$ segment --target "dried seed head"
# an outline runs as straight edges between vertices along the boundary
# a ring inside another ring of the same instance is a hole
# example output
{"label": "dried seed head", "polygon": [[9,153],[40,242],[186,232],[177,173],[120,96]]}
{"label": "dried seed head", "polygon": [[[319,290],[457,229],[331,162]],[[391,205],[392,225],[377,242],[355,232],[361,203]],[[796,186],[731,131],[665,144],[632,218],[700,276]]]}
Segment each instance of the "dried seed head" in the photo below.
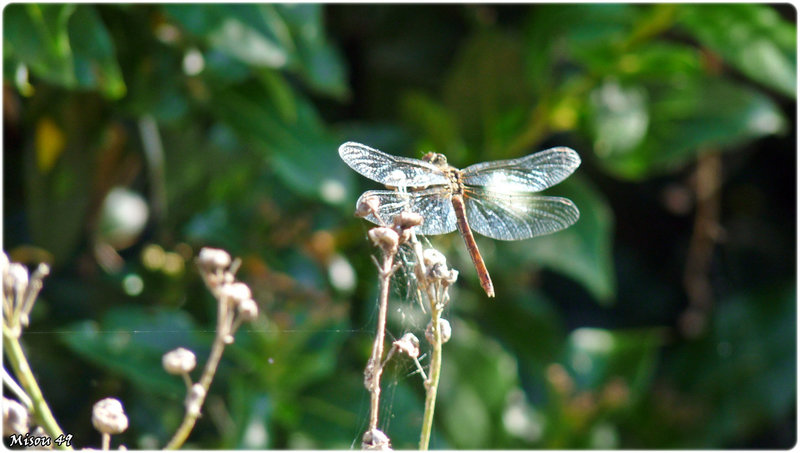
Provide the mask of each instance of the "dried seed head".
{"label": "dried seed head", "polygon": [[375,214],[380,206],[380,202],[378,198],[374,196],[369,196],[359,200],[355,213],[355,216],[361,218],[366,217],[371,214]]}
{"label": "dried seed head", "polygon": [[23,405],[16,401],[2,397],[3,428],[4,436],[12,433],[21,434],[25,434],[29,432],[29,415],[27,410]]}
{"label": "dried seed head", "polygon": [[362,450],[380,450],[387,451],[392,450],[390,440],[383,432],[377,429],[371,429],[362,435]]}
{"label": "dried seed head", "polygon": [[193,352],[184,348],[178,348],[166,353],[162,358],[162,365],[167,372],[174,375],[182,375],[190,372],[196,367],[196,358]]}
{"label": "dried seed head", "polygon": [[225,284],[220,290],[220,295],[224,298],[226,298],[238,306],[244,301],[252,298],[252,293],[250,289],[246,284],[239,282],[232,282],[234,283]]}
{"label": "dried seed head", "polygon": [[420,350],[419,349],[419,341],[417,337],[412,333],[405,333],[400,339],[395,341],[393,344],[397,349],[412,358],[416,358],[419,357]]}
{"label": "dried seed head", "polygon": [[437,250],[432,248],[424,249],[423,256],[424,263],[426,268],[429,269],[437,265],[444,266],[446,267],[446,257],[442,253]]}
{"label": "dried seed head", "polygon": [[377,246],[381,248],[387,253],[396,253],[399,241],[399,236],[397,232],[390,228],[384,227],[376,227],[369,230],[368,234],[373,243]]}
{"label": "dried seed head", "polygon": [[10,263],[9,259],[5,252],[3,251],[1,256],[0,257],[0,275],[5,275],[7,271],[8,267]]}
{"label": "dried seed head", "polygon": [[421,215],[417,213],[404,211],[398,215],[393,219],[393,224],[399,228],[405,230],[422,224],[424,219]]}
{"label": "dried seed head", "polygon": [[251,321],[255,319],[258,315],[258,306],[253,299],[248,299],[241,301],[237,307],[240,316],[243,321]]}
{"label": "dried seed head", "polygon": [[21,263],[10,263],[7,272],[4,276],[4,289],[10,293],[15,292],[21,295],[27,287],[29,275],[27,269]]}
{"label": "dried seed head", "polygon": [[231,265],[231,256],[224,250],[205,247],[201,249],[198,258],[198,264],[203,268],[212,271],[226,269]]}
{"label": "dried seed head", "polygon": [[187,395],[185,402],[187,413],[194,415],[198,415],[199,413],[206,394],[204,387],[200,384],[196,382],[191,388]]}
{"label": "dried seed head", "polygon": [[119,400],[112,398],[106,398],[99,401],[94,405],[92,419],[93,426],[100,432],[106,434],[118,434],[124,432],[128,426],[128,419],[124,412],[122,405]]}
{"label": "dried seed head", "polygon": [[[440,317],[439,322],[439,326],[441,334],[442,343],[446,343],[451,337],[452,332],[450,324],[446,319]],[[434,343],[433,327],[433,323],[431,321],[426,328],[425,334],[426,338],[430,344]]]}

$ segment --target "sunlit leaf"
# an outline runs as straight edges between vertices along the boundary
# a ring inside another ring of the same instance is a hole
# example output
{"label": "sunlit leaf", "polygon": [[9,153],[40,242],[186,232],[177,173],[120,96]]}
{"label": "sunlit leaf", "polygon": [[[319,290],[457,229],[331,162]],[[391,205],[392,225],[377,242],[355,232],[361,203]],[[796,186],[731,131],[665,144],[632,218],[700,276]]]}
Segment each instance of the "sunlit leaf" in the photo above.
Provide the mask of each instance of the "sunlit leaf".
{"label": "sunlit leaf", "polygon": [[343,58],[339,51],[326,40],[322,10],[322,6],[318,4],[304,3],[282,4],[275,5],[277,11],[286,22],[297,48],[297,70],[303,77],[311,88],[319,92],[327,94],[340,99],[347,95],[349,91]]}
{"label": "sunlit leaf", "polygon": [[[697,153],[708,148],[731,150],[754,139],[783,132],[787,124],[777,105],[767,96],[748,87],[717,79],[693,78],[677,86],[653,88],[647,92],[649,101],[647,134],[639,145],[627,150],[620,148],[601,148],[596,150],[602,166],[620,177],[639,179],[652,174],[676,169],[693,160]],[[601,124],[606,120],[602,118],[595,118],[596,123]],[[609,115],[606,111],[596,115]]]}
{"label": "sunlit leaf", "polygon": [[165,6],[167,12],[189,31],[208,42],[213,48],[250,65],[274,68],[281,68],[288,64],[293,45],[285,24],[272,5],[241,4],[233,5],[198,5],[176,4]]}
{"label": "sunlit leaf", "polygon": [[647,111],[647,103],[646,92],[640,87],[623,87],[615,81],[608,80],[590,94],[590,102],[593,110],[594,128],[594,150],[598,155],[609,158],[618,153],[624,153],[636,147],[645,137],[648,127],[649,115]]}
{"label": "sunlit leaf", "polygon": [[751,78],[792,97],[796,96],[797,73],[796,52],[796,25],[781,18],[777,11],[768,5],[743,4],[727,4],[683,5],[678,16],[679,23],[705,46],[722,56],[725,60]]}
{"label": "sunlit leaf", "polygon": [[567,340],[563,354],[563,362],[574,378],[578,389],[599,389],[612,378],[621,378],[628,383],[628,388],[636,399],[645,396],[644,392],[650,386],[652,375],[655,370],[658,348],[665,332],[660,329],[634,330],[610,330],[595,328],[580,328],[572,332]]}

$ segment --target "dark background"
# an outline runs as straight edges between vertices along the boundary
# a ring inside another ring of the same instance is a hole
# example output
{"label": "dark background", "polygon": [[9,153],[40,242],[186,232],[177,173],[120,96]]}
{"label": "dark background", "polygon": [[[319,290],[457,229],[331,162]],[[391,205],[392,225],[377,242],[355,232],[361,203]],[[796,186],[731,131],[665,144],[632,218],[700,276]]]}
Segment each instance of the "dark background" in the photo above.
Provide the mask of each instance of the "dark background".
{"label": "dark background", "polygon": [[[182,417],[183,383],[160,369],[161,354],[179,345],[195,350],[202,365],[213,337],[215,302],[204,288],[191,260],[202,246],[221,247],[244,260],[239,276],[251,286],[263,314],[227,349],[201,418],[186,446],[194,448],[357,448],[367,423],[368,396],[361,382],[376,320],[377,279],[365,222],[351,216],[358,194],[377,185],[354,173],[337,158],[337,145],[353,139],[395,155],[418,157],[430,150],[445,153],[454,166],[520,156],[559,144],[577,149],[584,161],[574,176],[548,192],[573,199],[582,212],[578,224],[548,237],[510,243],[478,238],[498,296],[486,299],[458,234],[428,238],[460,273],[447,314],[454,336],[446,345],[432,447],[469,449],[598,448],[790,448],[796,443],[796,10],[790,5],[147,5],[12,5],[4,8],[3,248],[14,261],[53,265],[22,341],[55,417],[80,447],[100,445],[91,423],[91,405],[106,396],[120,397],[131,421],[129,431],[113,439],[135,449],[163,447]],[[425,392],[409,360],[397,360],[384,378],[381,426],[397,448],[414,448],[418,439]],[[422,340],[425,324],[399,278],[391,300],[390,335],[397,338],[411,330]]]}

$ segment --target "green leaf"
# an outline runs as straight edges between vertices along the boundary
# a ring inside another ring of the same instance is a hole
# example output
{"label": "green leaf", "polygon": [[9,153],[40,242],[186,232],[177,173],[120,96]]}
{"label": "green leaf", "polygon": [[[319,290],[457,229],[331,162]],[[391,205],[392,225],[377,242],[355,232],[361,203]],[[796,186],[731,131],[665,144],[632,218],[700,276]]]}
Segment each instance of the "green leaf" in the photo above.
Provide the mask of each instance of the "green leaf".
{"label": "green leaf", "polygon": [[6,27],[4,33],[12,54],[30,68],[32,73],[52,83],[68,88],[97,89],[109,99],[118,99],[125,95],[126,89],[110,35],[93,6],[81,5],[20,5],[11,5],[5,10],[4,21]]}
{"label": "green leaf", "polygon": [[594,150],[598,155],[605,156],[615,153],[625,153],[638,146],[646,136],[649,118],[647,110],[647,94],[641,87],[623,87],[615,81],[611,80],[604,83],[591,93],[590,100],[593,109],[594,131]]}
{"label": "green leaf", "polygon": [[213,50],[219,51],[248,64],[259,67],[280,68],[287,66],[294,46],[285,23],[272,5],[241,4],[229,5],[199,5],[175,4],[164,6],[167,13],[180,23],[186,30],[207,42]]}
{"label": "green leaf", "polygon": [[697,77],[703,73],[703,69],[700,56],[696,48],[686,45],[657,41],[649,42],[646,46],[639,46],[632,50],[621,55],[617,62],[619,70],[617,74],[622,84],[628,86],[636,84],[650,85],[658,83],[679,85],[688,79]]}
{"label": "green leaf", "polygon": [[70,17],[78,7],[74,5],[36,4],[12,4],[5,8],[3,13],[5,46],[13,56],[27,65],[33,74],[55,84],[72,88],[76,83],[73,61],[67,26]]}
{"label": "green leaf", "polygon": [[506,405],[509,392],[518,388],[517,360],[495,340],[485,335],[473,326],[463,322],[457,323],[453,322],[453,338],[444,347],[444,358],[437,400],[442,403],[436,405],[436,414],[443,422],[443,428],[453,443],[453,448],[487,448],[491,446],[491,435],[502,423],[502,413]]}
{"label": "green leaf", "polygon": [[750,4],[712,4],[700,5],[684,4],[680,10],[678,21],[686,30],[694,35],[701,43],[720,55],[728,62],[748,76],[791,97],[796,97],[796,25],[782,19],[778,13],[770,5]]}
{"label": "green leaf", "polygon": [[501,156],[512,136],[497,133],[499,123],[507,119],[503,116],[511,110],[528,106],[531,96],[525,78],[521,48],[518,40],[498,32],[486,31],[474,35],[461,47],[446,78],[444,89],[444,100],[447,107],[455,116],[460,127],[461,135],[469,145],[485,152],[484,157],[488,158]]}
{"label": "green leaf", "polygon": [[[214,114],[235,130],[247,137],[258,152],[267,157],[281,179],[290,187],[300,193],[332,203],[342,203],[351,189],[352,177],[338,156],[337,149],[340,143],[325,130],[312,105],[292,91],[282,91],[278,97],[267,85],[250,82],[218,93],[214,97]],[[286,116],[293,113],[288,110],[289,102],[295,106],[296,112],[291,118]]]}
{"label": "green leaf", "polygon": [[74,14],[70,17],[68,27],[70,42],[74,58],[74,70],[78,86],[86,88],[98,88],[108,99],[118,99],[124,96],[126,92],[126,87],[116,58],[114,46],[109,33],[93,6],[80,5],[76,7]]}
{"label": "green leaf", "polygon": [[[641,88],[625,88],[617,91],[618,96],[604,96],[605,84],[592,94],[594,122],[597,126],[595,140],[596,151],[602,166],[618,176],[631,179],[640,179],[650,175],[674,170],[692,161],[698,153],[707,148],[729,150],[758,138],[783,132],[786,126],[786,121],[777,105],[766,95],[747,87],[718,79],[692,78],[678,85],[655,86],[645,92],[650,105],[647,112],[647,134],[638,146],[630,147],[631,135],[638,132],[638,128],[627,129],[614,122],[613,113],[617,102],[630,112],[620,114],[633,123],[636,115],[640,115],[639,122],[644,121],[642,107],[638,102],[627,102],[624,93],[641,92]],[[606,138],[615,134],[624,136],[611,141]],[[615,123],[621,130],[611,130]]]}
{"label": "green leaf", "polygon": [[646,396],[657,364],[658,352],[664,333],[663,329],[611,330],[584,327],[573,331],[566,342],[562,362],[574,378],[578,389],[598,390],[614,377],[622,377],[629,385],[631,396],[636,400]]}
{"label": "green leaf", "polygon": [[709,333],[698,341],[683,343],[672,361],[667,367],[680,390],[694,396],[694,403],[705,406],[707,417],[701,427],[697,427],[702,444],[691,444],[700,448],[728,443],[733,439],[745,438],[766,426],[772,426],[792,412],[793,403],[797,397],[796,365],[797,350],[796,334],[797,298],[796,285],[777,288],[766,288],[748,293],[738,293],[715,304]]}
{"label": "green leaf", "polygon": [[313,90],[341,99],[349,94],[346,70],[343,58],[336,48],[326,41],[321,5],[308,3],[299,4],[279,4],[275,5],[276,10],[286,22],[297,48],[297,59],[296,70]]}
{"label": "green leaf", "polygon": [[183,347],[197,352],[207,348],[212,338],[201,339],[196,332],[200,331],[188,315],[182,312],[158,311],[149,313],[140,307],[117,307],[108,311],[99,323],[92,321],[83,321],[68,327],[61,335],[61,339],[75,352],[93,363],[110,369],[122,375],[133,383],[150,392],[172,397],[185,392],[185,385],[179,377],[170,375],[162,369],[162,358],[163,354],[177,347]]}
{"label": "green leaf", "polygon": [[466,150],[460,135],[457,121],[452,112],[436,101],[422,93],[413,92],[403,96],[402,103],[403,115],[407,123],[416,127],[427,140],[431,149],[444,154],[452,161],[458,161],[464,158]]}
{"label": "green leaf", "polygon": [[[62,107],[65,111],[52,121],[49,117],[39,119],[35,144],[37,156],[32,152],[24,153],[24,162],[26,198],[26,214],[32,241],[52,253],[57,263],[66,262],[83,236],[86,226],[86,216],[89,211],[92,189],[93,161],[87,157],[92,155],[87,143],[98,136],[98,131],[87,128],[91,122],[98,119],[91,113],[93,109],[86,105],[80,117],[69,116],[80,109],[76,102],[53,108],[52,112],[58,114]],[[64,134],[60,144],[48,145],[46,135],[55,134]],[[43,165],[42,156],[46,153],[51,155],[51,163]],[[49,134],[42,124],[51,124],[56,127]],[[55,147],[49,151],[44,151],[51,146]],[[59,228],[53,228],[54,222]]]}
{"label": "green leaf", "polygon": [[499,253],[503,256],[515,256],[515,261],[528,262],[536,262],[545,267],[568,276],[580,283],[601,303],[606,304],[612,303],[616,286],[611,252],[613,235],[613,216],[606,200],[586,179],[578,176],[573,176],[550,191],[550,195],[562,196],[571,199],[580,210],[580,218],[574,225],[560,232],[511,244],[505,243],[498,243]]}

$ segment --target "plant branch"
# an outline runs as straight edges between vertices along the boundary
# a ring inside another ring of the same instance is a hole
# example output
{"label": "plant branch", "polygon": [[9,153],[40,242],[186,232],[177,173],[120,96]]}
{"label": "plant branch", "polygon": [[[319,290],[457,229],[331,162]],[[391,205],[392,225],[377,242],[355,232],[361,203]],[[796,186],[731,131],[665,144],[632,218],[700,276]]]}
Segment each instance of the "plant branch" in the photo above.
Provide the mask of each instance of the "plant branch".
{"label": "plant branch", "polygon": [[[14,374],[31,399],[32,405],[32,416],[42,427],[51,438],[56,438],[63,434],[62,430],[59,426],[45,400],[22,349],[18,337],[13,335],[12,329],[3,329],[3,344],[5,353],[13,370]],[[66,443],[56,444],[59,449],[72,450]]]}

